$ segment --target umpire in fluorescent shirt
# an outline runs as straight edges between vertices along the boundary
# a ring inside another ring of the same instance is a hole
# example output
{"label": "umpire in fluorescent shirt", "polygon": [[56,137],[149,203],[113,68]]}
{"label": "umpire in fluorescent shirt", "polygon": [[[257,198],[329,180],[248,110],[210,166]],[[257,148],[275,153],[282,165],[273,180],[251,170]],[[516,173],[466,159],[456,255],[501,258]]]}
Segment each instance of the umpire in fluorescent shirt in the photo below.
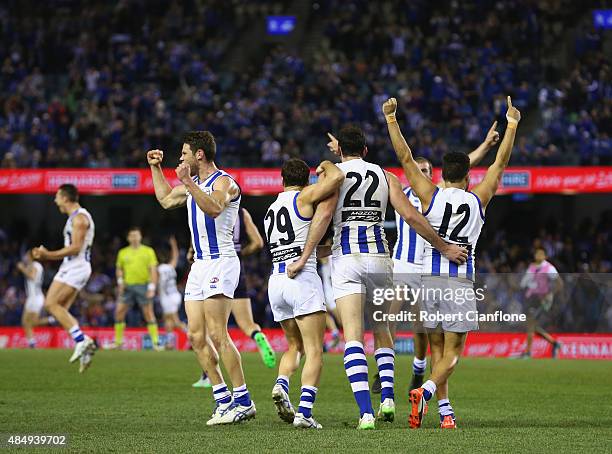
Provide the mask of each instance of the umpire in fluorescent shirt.
{"label": "umpire in fluorescent shirt", "polygon": [[118,293],[119,298],[115,313],[115,341],[111,348],[122,348],[123,336],[126,325],[125,321],[126,313],[131,305],[138,304],[141,308],[154,349],[160,349],[157,323],[153,308],[153,298],[155,294],[158,280],[157,266],[158,262],[154,249],[142,244],[142,234],[139,227],[133,227],[128,231],[127,238],[129,245],[121,249],[118,254],[116,264],[116,273]]}

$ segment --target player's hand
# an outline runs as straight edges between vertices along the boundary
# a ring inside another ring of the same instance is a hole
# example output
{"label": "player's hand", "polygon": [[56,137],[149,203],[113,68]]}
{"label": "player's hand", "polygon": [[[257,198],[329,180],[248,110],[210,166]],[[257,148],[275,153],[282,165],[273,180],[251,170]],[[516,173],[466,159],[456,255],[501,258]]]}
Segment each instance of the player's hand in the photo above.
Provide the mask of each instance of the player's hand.
{"label": "player's hand", "polygon": [[454,244],[447,243],[447,246],[444,251],[441,251],[445,257],[451,261],[461,265],[467,261],[468,254],[466,248],[458,245]]}
{"label": "player's hand", "polygon": [[494,146],[498,143],[500,139],[500,135],[498,131],[496,131],[497,126],[497,122],[496,120],[488,131],[485,139],[485,143],[488,148],[490,148]]}
{"label": "player's hand", "polygon": [[521,114],[519,110],[515,107],[512,104],[510,95],[509,97],[508,95],[507,100],[508,109],[506,115],[506,116],[508,123],[513,123],[517,124],[521,119]]}
{"label": "player's hand", "polygon": [[339,148],[338,141],[332,134],[328,132],[327,134],[329,139],[331,140],[327,144],[327,146],[332,153],[337,156],[339,156]]}
{"label": "player's hand", "polygon": [[149,288],[146,292],[146,297],[148,300],[152,300],[154,298],[156,291],[153,289],[149,290]]}
{"label": "player's hand", "polygon": [[304,261],[303,263],[301,259],[288,265],[287,268],[286,273],[288,277],[292,279],[295,278],[304,267],[305,266],[305,262]]}
{"label": "player's hand", "polygon": [[47,259],[48,255],[48,250],[42,245],[36,248],[33,248],[32,253],[34,258],[38,260],[43,260]]}
{"label": "player's hand", "polygon": [[191,172],[190,168],[188,164],[183,162],[179,164],[176,168],[176,174],[178,178],[183,184],[187,184],[191,179]]}
{"label": "player's hand", "polygon": [[384,115],[386,116],[395,114],[397,109],[397,102],[396,98],[390,98],[383,104],[382,109]]}
{"label": "player's hand", "polygon": [[191,245],[187,251],[186,256],[186,258],[187,262],[191,264],[194,262],[194,251]]}
{"label": "player's hand", "polygon": [[152,166],[160,166],[163,159],[163,151],[158,149],[154,149],[147,152],[147,160],[149,165]]}

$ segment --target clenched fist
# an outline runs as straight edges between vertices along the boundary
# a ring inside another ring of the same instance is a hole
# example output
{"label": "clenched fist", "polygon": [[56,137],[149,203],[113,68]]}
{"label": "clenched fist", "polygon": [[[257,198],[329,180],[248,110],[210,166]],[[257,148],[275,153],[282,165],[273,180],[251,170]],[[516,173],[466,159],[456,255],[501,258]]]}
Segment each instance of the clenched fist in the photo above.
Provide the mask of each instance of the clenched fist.
{"label": "clenched fist", "polygon": [[397,109],[397,102],[396,98],[390,98],[383,104],[382,109],[384,115],[386,116],[395,114]]}
{"label": "clenched fist", "polygon": [[191,180],[190,167],[188,164],[183,162],[179,164],[176,168],[176,174],[178,178],[182,183],[186,184]]}
{"label": "clenched fist", "polygon": [[149,165],[152,166],[160,166],[163,159],[163,151],[161,150],[155,149],[147,152],[147,160]]}

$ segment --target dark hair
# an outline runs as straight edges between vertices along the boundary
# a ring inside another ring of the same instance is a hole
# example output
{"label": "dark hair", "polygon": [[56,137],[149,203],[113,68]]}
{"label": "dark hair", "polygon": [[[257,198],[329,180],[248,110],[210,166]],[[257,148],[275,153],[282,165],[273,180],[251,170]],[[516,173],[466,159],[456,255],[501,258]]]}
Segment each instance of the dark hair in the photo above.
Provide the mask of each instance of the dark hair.
{"label": "dark hair", "polygon": [[79,195],[77,187],[75,185],[68,183],[64,184],[63,184],[59,187],[59,191],[61,191],[64,196],[71,202],[78,202],[79,198]]}
{"label": "dark hair", "polygon": [[133,231],[137,231],[141,233],[142,235],[142,229],[138,226],[132,226],[128,229],[127,234],[128,234]]}
{"label": "dark hair", "polygon": [[470,162],[469,158],[465,153],[459,152],[448,152],[443,157],[443,161],[442,176],[443,180],[452,183],[460,182],[462,180],[467,176],[470,166]]}
{"label": "dark hair", "polygon": [[414,162],[421,163],[427,163],[431,172],[433,173],[433,166],[431,162],[427,158],[423,157],[417,157],[413,159],[416,161]]}
{"label": "dark hair", "polygon": [[296,186],[303,187],[308,184],[310,175],[310,170],[307,164],[302,159],[292,158],[284,163],[281,170],[281,174],[283,181],[283,186]]}
{"label": "dark hair", "polygon": [[340,131],[338,135],[338,142],[343,156],[356,156],[363,157],[365,153],[366,143],[365,135],[361,129],[354,125],[345,125]]}
{"label": "dark hair", "polygon": [[216,143],[213,134],[208,131],[191,131],[184,134],[183,142],[189,145],[193,154],[200,149],[204,150],[204,155],[207,161],[210,162],[214,161],[216,153]]}

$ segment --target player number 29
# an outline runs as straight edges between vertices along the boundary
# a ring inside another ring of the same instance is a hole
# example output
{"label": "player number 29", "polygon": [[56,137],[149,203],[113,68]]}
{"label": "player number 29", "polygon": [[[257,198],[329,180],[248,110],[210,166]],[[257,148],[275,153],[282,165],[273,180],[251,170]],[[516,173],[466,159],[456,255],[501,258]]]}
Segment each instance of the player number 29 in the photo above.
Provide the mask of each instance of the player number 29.
{"label": "player number 29", "polygon": [[270,222],[266,233],[268,244],[273,249],[279,245],[271,242],[271,238],[275,225],[276,220],[276,229],[282,234],[286,234],[287,238],[279,238],[279,242],[281,246],[292,244],[295,240],[295,234],[288,209],[285,207],[281,207],[277,213],[275,214],[273,210],[269,210],[266,215],[265,220],[270,220]]}

